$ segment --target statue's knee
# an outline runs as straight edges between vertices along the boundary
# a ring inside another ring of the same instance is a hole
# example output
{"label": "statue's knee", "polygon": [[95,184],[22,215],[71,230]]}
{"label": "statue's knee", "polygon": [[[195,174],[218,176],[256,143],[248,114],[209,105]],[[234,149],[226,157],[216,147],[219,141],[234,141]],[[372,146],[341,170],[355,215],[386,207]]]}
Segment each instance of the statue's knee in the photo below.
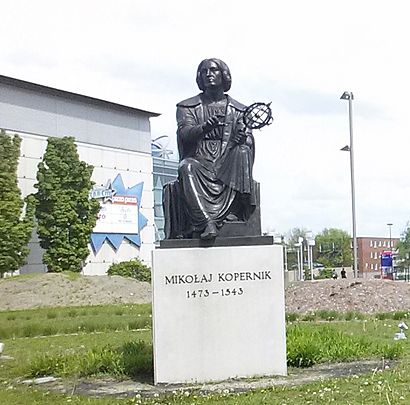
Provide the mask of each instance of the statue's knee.
{"label": "statue's knee", "polygon": [[195,173],[196,163],[196,161],[192,159],[184,159],[180,164],[178,170],[179,175],[181,176],[190,175],[194,173]]}

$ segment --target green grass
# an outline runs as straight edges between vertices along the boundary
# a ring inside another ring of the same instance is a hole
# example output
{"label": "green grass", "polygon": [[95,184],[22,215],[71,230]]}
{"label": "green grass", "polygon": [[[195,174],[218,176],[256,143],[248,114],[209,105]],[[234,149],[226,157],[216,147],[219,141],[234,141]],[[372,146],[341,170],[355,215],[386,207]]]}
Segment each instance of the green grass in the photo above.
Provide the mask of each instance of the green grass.
{"label": "green grass", "polygon": [[114,305],[91,307],[80,307],[46,308],[28,310],[4,312],[0,312],[0,339],[4,339],[24,337],[47,336],[59,334],[68,334],[82,332],[98,332],[114,330],[129,330],[146,328],[150,328],[151,322],[151,308],[149,304],[143,304],[141,305]]}
{"label": "green grass", "polygon": [[349,334],[345,331],[339,330],[332,325],[302,324],[293,325],[287,329],[287,352],[288,366],[299,367],[309,367],[315,364],[325,362],[343,362],[357,360],[363,358],[372,358],[376,357],[390,359],[398,358],[403,352],[403,347],[399,342],[385,343],[381,343],[366,335]]}
{"label": "green grass", "polygon": [[153,372],[153,366],[152,345],[142,340],[128,341],[117,347],[111,344],[108,344],[102,347],[96,347],[86,350],[85,348],[66,350],[52,354],[41,354],[33,359],[22,372],[26,377],[59,376],[66,376],[85,377],[106,374],[112,376],[121,377],[125,376],[135,378],[139,376],[145,378],[152,378]]}
{"label": "green grass", "polygon": [[[159,404],[307,404],[325,403],[348,404],[406,404],[410,379],[410,345],[408,341],[394,342],[392,337],[397,330],[398,319],[405,319],[405,313],[391,314],[380,319],[374,316],[361,319],[359,313],[336,314],[337,321],[328,320],[334,313],[314,314],[314,321],[301,321],[299,316],[288,316],[287,335],[288,360],[291,366],[308,366],[317,362],[332,361],[346,361],[362,358],[400,358],[399,365],[384,373],[372,373],[358,377],[342,378],[292,387],[276,387],[239,394],[231,393],[200,396],[195,392],[144,400],[137,398],[96,398],[58,394],[35,387],[28,387],[17,383],[16,379],[52,374],[75,380],[84,376],[104,375],[119,379],[130,377],[146,381],[152,378],[152,351],[150,330],[129,330],[130,322],[139,318],[150,320],[150,307],[146,305],[109,306],[41,309],[26,311],[11,311],[0,313],[0,329],[8,331],[8,324],[14,332],[0,340],[5,343],[5,353],[15,360],[0,361],[0,404],[15,405],[105,404],[116,405],[128,405],[136,403]],[[67,323],[69,330],[75,329],[77,334],[50,336],[50,327],[62,331]],[[92,333],[85,331],[99,325],[98,330]],[[30,336],[25,338],[28,330]]]}
{"label": "green grass", "polygon": [[325,321],[343,321],[362,320],[366,319],[371,320],[371,319],[386,320],[405,320],[410,319],[410,312],[406,311],[399,311],[386,313],[366,314],[361,313],[356,311],[349,311],[344,313],[332,310],[319,310],[315,312],[301,313],[286,313],[286,321],[289,322],[304,321],[308,322],[320,320]]}

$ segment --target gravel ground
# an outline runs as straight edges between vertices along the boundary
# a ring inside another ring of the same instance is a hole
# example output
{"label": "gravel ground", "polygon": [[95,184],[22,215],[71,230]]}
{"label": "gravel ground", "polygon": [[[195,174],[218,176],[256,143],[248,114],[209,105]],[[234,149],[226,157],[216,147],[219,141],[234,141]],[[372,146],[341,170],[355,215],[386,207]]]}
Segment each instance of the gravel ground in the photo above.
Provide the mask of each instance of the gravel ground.
{"label": "gravel ground", "polygon": [[[129,303],[145,303],[151,301],[151,288],[149,284],[130,279],[114,276],[80,276],[74,279],[62,274],[48,274],[18,277],[0,280],[0,310],[11,310],[57,306],[72,306]],[[293,283],[286,288],[286,312],[306,313],[322,309],[335,310],[340,312],[357,311],[364,313],[387,312],[403,310],[410,310],[410,283],[389,281],[389,280],[339,279],[333,280],[310,281]]]}
{"label": "gravel ground", "polygon": [[330,279],[325,280],[300,282],[290,284],[286,290],[286,312],[306,313],[319,310],[335,310],[339,312],[356,311],[363,313],[372,313],[410,310],[410,283],[400,281],[396,282],[388,280],[378,280],[372,279],[368,280],[360,279],[355,280],[343,279],[336,280]]}

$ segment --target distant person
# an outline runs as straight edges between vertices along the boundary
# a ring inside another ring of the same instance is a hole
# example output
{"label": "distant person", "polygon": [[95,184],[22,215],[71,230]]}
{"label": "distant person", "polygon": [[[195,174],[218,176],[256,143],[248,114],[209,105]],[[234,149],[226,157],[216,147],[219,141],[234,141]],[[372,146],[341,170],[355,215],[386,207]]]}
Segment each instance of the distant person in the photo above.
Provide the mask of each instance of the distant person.
{"label": "distant person", "polygon": [[346,272],[344,268],[342,268],[341,273],[341,278],[348,278],[346,276]]}
{"label": "distant person", "polygon": [[335,281],[338,277],[338,275],[336,271],[334,270],[333,269],[332,277]]}

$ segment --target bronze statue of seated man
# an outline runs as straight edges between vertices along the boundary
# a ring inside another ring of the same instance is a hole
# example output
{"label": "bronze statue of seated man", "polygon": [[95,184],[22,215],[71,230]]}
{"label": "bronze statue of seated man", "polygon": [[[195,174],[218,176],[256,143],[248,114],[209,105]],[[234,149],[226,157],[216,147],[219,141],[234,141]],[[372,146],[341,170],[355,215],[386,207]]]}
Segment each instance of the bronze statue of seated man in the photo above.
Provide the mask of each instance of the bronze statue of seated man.
{"label": "bronze statue of seated man", "polygon": [[251,131],[244,126],[243,114],[246,107],[225,93],[231,88],[231,75],[228,66],[221,60],[212,58],[202,61],[197,70],[197,83],[202,93],[177,104],[177,138],[180,161],[177,181],[164,185],[165,238],[191,238],[212,239],[216,237],[220,229],[229,221],[239,221],[246,222],[256,207],[256,189],[252,174],[254,158],[254,139]]}

